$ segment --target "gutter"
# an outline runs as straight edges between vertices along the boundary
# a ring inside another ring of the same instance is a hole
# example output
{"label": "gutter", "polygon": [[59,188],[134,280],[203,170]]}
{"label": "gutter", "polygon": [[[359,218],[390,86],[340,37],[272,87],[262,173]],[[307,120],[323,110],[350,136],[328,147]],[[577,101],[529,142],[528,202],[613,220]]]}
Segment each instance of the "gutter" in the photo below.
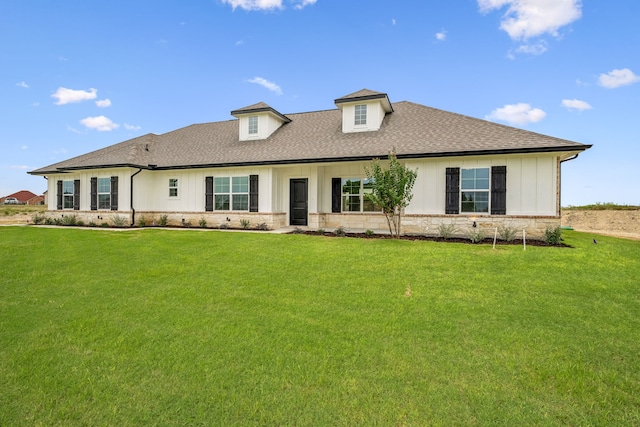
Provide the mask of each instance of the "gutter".
{"label": "gutter", "polygon": [[133,204],[133,178],[143,170],[142,168],[139,168],[138,171],[131,175],[130,180],[130,206],[132,213],[131,226],[135,226],[135,210]]}
{"label": "gutter", "polygon": [[581,153],[576,153],[575,155],[571,157],[560,161],[560,163],[562,163],[572,160],[576,159],[579,155]]}

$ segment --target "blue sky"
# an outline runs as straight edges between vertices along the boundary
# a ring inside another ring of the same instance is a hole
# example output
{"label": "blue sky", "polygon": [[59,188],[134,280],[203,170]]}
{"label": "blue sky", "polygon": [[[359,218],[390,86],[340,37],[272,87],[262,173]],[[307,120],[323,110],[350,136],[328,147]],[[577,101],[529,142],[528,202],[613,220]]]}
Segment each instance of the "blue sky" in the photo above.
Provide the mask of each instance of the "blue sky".
{"label": "blue sky", "polygon": [[0,4],[0,113],[3,119],[0,129],[0,197],[24,189],[39,193],[46,189],[46,180],[26,174],[31,170],[148,133],[162,133],[195,123],[231,120],[230,111],[262,101],[284,114],[336,108],[332,100],[364,88],[387,93],[392,102],[409,101],[595,146],[563,166],[562,206],[602,202],[640,205],[640,30],[637,24],[640,6],[637,0],[400,0],[395,2],[368,0],[243,0],[137,1],[3,0]]}

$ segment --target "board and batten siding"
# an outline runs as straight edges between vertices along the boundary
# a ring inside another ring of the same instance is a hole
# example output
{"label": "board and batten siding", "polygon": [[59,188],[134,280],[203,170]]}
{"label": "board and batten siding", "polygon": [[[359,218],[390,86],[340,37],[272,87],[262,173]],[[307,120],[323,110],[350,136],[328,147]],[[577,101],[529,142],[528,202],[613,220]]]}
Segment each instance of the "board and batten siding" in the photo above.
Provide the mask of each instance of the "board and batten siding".
{"label": "board and batten siding", "polygon": [[450,167],[469,168],[490,168],[494,166],[506,166],[506,215],[556,216],[557,196],[557,155],[529,155],[492,157],[486,156],[459,158],[409,160],[405,162],[406,166],[418,172],[413,191],[413,198],[410,205],[406,209],[406,214],[430,214],[437,215],[445,213],[446,191],[446,169]]}
{"label": "board and batten siding", "polygon": [[57,210],[57,181],[74,181],[79,180],[80,184],[79,193],[79,203],[77,211],[91,211],[91,178],[105,178],[118,177],[118,210],[129,210],[130,203],[129,180],[132,170],[127,168],[114,168],[112,169],[99,169],[73,172],[69,173],[48,175],[47,190],[49,195],[47,209],[51,211]]}
{"label": "board and batten siding", "polygon": [[[258,206],[260,212],[271,212],[272,206],[272,170],[268,168],[217,168],[215,169],[188,169],[172,171],[143,171],[134,178],[134,208],[138,211],[161,212],[205,212],[205,177],[226,177],[258,175]],[[169,196],[169,179],[178,179],[178,193],[176,197]]]}

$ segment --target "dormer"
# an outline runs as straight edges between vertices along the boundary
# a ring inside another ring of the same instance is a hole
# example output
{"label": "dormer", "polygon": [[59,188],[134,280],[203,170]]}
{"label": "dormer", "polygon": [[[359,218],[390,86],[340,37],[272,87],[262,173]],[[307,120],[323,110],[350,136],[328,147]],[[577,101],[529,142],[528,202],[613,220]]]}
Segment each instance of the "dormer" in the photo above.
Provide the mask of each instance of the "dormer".
{"label": "dormer", "polygon": [[291,121],[291,120],[266,104],[261,102],[256,104],[236,110],[231,111],[231,115],[235,117],[239,120],[239,141],[245,141],[266,139],[282,125]]}
{"label": "dormer", "polygon": [[348,133],[372,131],[377,131],[380,127],[384,118],[387,113],[392,113],[393,109],[389,100],[387,94],[373,91],[366,89],[345,96],[334,101],[338,109],[342,111],[342,133]]}

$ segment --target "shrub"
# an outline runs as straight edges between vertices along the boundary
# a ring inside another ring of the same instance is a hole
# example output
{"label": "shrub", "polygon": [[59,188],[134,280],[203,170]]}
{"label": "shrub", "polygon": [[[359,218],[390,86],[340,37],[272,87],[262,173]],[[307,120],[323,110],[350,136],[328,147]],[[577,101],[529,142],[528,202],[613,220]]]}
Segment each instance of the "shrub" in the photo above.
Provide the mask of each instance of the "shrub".
{"label": "shrub", "polygon": [[368,236],[373,236],[375,234],[373,230],[368,229],[365,231],[365,235]]}
{"label": "shrub", "polygon": [[295,227],[291,233],[292,234],[304,234],[305,232],[304,230],[299,227]]}
{"label": "shrub", "polygon": [[207,224],[207,223],[206,219],[202,218],[199,221],[199,226],[202,228],[206,228]]}
{"label": "shrub", "polygon": [[167,226],[168,220],[168,215],[165,214],[165,215],[160,216],[158,223],[159,226],[163,227]]}
{"label": "shrub", "polygon": [[229,223],[225,222],[221,223],[220,222],[219,228],[222,229],[228,229],[230,228]]}
{"label": "shrub", "polygon": [[79,219],[76,223],[76,225],[81,227],[84,226],[84,221],[80,220]]}
{"label": "shrub", "polygon": [[47,225],[51,225],[55,224],[55,219],[48,217],[45,220],[45,224]]}
{"label": "shrub", "polygon": [[112,215],[110,219],[114,227],[125,227],[127,224],[127,219],[125,216],[117,215]]}
{"label": "shrub", "polygon": [[250,221],[246,219],[240,219],[240,224],[242,229],[249,229],[250,227]]}
{"label": "shrub", "polygon": [[190,221],[184,221],[183,219],[182,223],[183,227],[187,228],[191,228],[192,226],[192,222]]}
{"label": "shrub", "polygon": [[325,230],[321,228],[317,230],[317,233],[320,234],[324,234],[325,232]]}
{"label": "shrub", "polygon": [[147,223],[147,220],[144,215],[142,215],[138,218],[137,225],[140,227],[145,227]]}
{"label": "shrub", "polygon": [[88,225],[90,227],[96,227],[97,225],[94,221],[90,221]]}
{"label": "shrub", "polygon": [[440,237],[444,239],[448,239],[452,237],[457,232],[456,228],[454,224],[440,224],[438,227],[438,232]]}
{"label": "shrub", "polygon": [[516,236],[517,230],[515,227],[500,225],[498,228],[498,233],[501,239],[505,241],[510,242],[514,240]]}
{"label": "shrub", "polygon": [[254,227],[258,230],[265,231],[269,230],[269,228],[267,224],[265,223],[261,223],[255,226],[257,227]]}
{"label": "shrub", "polygon": [[45,215],[40,213],[37,213],[32,216],[32,222],[37,225],[40,224],[45,223],[46,219],[46,217]]}
{"label": "shrub", "polygon": [[110,225],[106,222],[102,222],[100,225],[100,227],[104,228],[108,228],[109,226]]}
{"label": "shrub", "polygon": [[335,229],[334,234],[337,236],[341,237],[345,237],[346,235],[346,231],[344,227],[343,226],[339,226],[339,227]]}
{"label": "shrub", "polygon": [[78,217],[74,214],[72,215],[68,215],[64,216],[61,220],[61,225],[69,226],[73,226],[77,225]]}
{"label": "shrub", "polygon": [[544,236],[544,241],[549,244],[555,245],[560,243],[562,240],[562,231],[560,227],[548,227],[545,229]]}
{"label": "shrub", "polygon": [[483,231],[479,228],[472,228],[469,234],[469,239],[470,237],[471,242],[475,244],[481,242],[484,238],[485,236]]}

